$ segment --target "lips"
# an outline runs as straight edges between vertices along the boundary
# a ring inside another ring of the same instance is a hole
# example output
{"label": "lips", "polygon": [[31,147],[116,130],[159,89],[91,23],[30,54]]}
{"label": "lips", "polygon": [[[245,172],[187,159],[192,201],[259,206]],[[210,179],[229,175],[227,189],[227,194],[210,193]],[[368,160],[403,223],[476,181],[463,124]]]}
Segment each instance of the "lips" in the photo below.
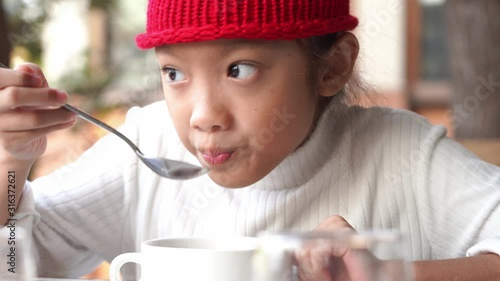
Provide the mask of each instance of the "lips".
{"label": "lips", "polygon": [[204,161],[211,165],[220,165],[226,162],[232,156],[233,152],[211,152],[209,153],[202,153],[203,157]]}

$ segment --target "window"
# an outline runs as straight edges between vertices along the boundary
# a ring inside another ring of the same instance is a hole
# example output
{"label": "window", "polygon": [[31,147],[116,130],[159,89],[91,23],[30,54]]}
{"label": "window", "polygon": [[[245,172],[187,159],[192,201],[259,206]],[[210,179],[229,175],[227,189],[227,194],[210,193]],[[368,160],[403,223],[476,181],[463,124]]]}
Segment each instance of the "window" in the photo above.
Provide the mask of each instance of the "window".
{"label": "window", "polygon": [[407,54],[407,76],[410,105],[412,109],[418,111],[419,108],[438,107],[448,107],[450,100],[450,88],[449,81],[450,73],[448,59],[446,23],[445,0],[409,0],[407,14],[408,45]]}
{"label": "window", "polygon": [[446,21],[444,3],[422,3],[421,6],[422,11],[421,14],[422,25],[421,44],[421,51],[422,61],[420,75],[423,80],[447,80],[449,77],[448,58],[446,30]]}

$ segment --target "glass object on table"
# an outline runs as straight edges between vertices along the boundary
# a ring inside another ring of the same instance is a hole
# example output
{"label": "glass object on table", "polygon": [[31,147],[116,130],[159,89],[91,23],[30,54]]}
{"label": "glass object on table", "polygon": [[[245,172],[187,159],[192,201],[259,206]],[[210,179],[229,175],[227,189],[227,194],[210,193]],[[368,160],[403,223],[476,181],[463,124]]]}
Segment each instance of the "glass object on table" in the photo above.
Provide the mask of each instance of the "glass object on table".
{"label": "glass object on table", "polygon": [[371,231],[367,232],[331,232],[260,234],[260,246],[254,257],[253,268],[253,281],[299,281],[324,280],[347,281],[413,281],[413,273],[409,261],[409,252],[404,239],[398,232],[388,231]]}
{"label": "glass object on table", "polygon": [[1,257],[0,270],[0,281],[30,281],[34,280],[35,274],[35,268],[33,255],[31,254],[30,240],[27,236],[27,232],[17,224],[17,220],[11,218],[4,227],[0,228],[0,253]]}

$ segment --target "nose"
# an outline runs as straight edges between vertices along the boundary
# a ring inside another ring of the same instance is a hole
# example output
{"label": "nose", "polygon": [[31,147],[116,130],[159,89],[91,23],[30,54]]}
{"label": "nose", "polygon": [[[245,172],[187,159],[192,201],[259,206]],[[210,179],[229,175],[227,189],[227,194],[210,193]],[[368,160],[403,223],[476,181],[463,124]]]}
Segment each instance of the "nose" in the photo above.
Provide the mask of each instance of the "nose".
{"label": "nose", "polygon": [[232,120],[230,108],[218,97],[214,95],[199,97],[194,103],[194,104],[190,120],[191,127],[200,130],[207,132],[214,132],[216,131],[227,130],[231,125]]}

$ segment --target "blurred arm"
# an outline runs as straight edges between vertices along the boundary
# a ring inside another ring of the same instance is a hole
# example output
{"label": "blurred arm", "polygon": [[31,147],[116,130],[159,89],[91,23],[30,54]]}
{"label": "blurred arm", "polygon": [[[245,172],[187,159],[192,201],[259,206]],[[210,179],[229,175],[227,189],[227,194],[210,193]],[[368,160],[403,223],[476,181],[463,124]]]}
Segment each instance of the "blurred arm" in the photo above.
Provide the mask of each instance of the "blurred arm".
{"label": "blurred arm", "polygon": [[444,260],[428,261],[418,261],[414,263],[415,281],[439,281],[448,280],[453,281],[457,280],[464,281],[493,281],[500,280],[500,256],[493,254],[485,254],[477,256],[462,258]]}

